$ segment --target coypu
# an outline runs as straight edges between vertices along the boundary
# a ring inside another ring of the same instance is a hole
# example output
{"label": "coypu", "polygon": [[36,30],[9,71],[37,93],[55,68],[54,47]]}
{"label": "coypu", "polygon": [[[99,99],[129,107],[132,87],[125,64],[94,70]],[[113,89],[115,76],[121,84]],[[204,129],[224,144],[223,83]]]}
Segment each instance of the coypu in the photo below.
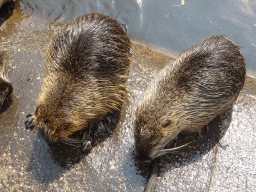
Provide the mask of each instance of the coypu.
{"label": "coypu", "polygon": [[13,90],[12,84],[10,83],[5,74],[5,65],[3,61],[4,53],[0,53],[0,110],[4,102],[8,100],[9,99],[10,99],[11,94]]}
{"label": "coypu", "polygon": [[0,0],[0,26],[11,16],[14,10],[14,0]]}
{"label": "coypu", "polygon": [[174,139],[180,132],[187,132],[189,133],[198,132],[215,117],[222,114],[231,107],[238,96],[244,84],[246,72],[244,57],[237,46],[232,41],[221,35],[215,35],[185,50],[174,60],[160,71],[150,84],[143,99],[139,104],[135,113],[135,128],[134,132],[135,140],[135,155],[138,160],[143,162],[150,161],[164,154],[168,153],[168,149],[164,149],[168,143]]}
{"label": "coypu", "polygon": [[115,110],[119,110],[124,96],[126,92],[126,82],[131,60],[131,43],[126,33],[120,24],[114,19],[108,16],[97,13],[93,13],[80,16],[67,23],[56,32],[48,46],[46,56],[46,69],[47,73],[42,85],[41,92],[37,101],[37,106],[33,115],[29,114],[25,123],[27,129],[32,129],[36,128],[49,141],[54,142],[61,141],[69,143],[76,142],[69,137],[74,133],[80,131],[84,132],[84,149],[91,147],[91,132],[94,125],[102,125],[108,129],[107,121],[112,121],[110,113]]}

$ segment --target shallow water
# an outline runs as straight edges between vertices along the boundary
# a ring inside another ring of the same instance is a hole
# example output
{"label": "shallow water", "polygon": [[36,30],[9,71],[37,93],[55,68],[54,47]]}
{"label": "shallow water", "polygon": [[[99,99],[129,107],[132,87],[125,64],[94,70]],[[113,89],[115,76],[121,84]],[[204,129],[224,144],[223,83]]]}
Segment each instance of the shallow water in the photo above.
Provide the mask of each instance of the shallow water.
{"label": "shallow water", "polygon": [[56,1],[48,0],[41,1],[29,0],[23,0],[24,8],[28,9],[35,14],[42,14],[47,16],[53,23],[64,22],[72,19],[77,16],[92,12],[99,12],[117,18],[118,21],[127,25],[129,37],[137,40],[168,55],[173,56],[187,48],[213,35],[218,34],[226,35],[239,46],[246,59],[248,74],[256,76],[256,66],[255,62],[256,50],[256,35],[255,31],[256,27],[256,2],[249,0],[226,0],[206,1],[202,0],[188,1],[184,0],[185,4],[181,5],[182,0],[123,0],[119,1],[111,0],[69,0],[71,1],[61,0]]}
{"label": "shallow water", "polygon": [[[14,14],[0,27],[0,46],[2,51],[6,51],[7,55],[5,61],[8,67],[8,75],[13,84],[14,89],[12,104],[4,113],[0,114],[0,177],[1,181],[0,186],[1,191],[7,190],[36,191],[142,191],[147,181],[148,165],[137,166],[132,155],[134,149],[133,126],[133,117],[136,106],[142,98],[149,83],[163,66],[169,62],[172,58],[153,51],[146,47],[136,44],[137,42],[169,55],[173,55],[213,34],[206,30],[196,31],[193,27],[195,35],[185,35],[185,30],[189,26],[190,20],[175,32],[167,28],[168,34],[157,28],[166,25],[168,18],[163,23],[158,21],[164,18],[163,14],[171,11],[179,17],[167,16],[177,25],[187,17],[194,18],[200,17],[190,10],[194,7],[207,13],[209,2],[195,5],[185,1],[187,6],[172,6],[181,1],[123,1],[126,3],[111,1],[45,1],[16,1]],[[68,169],[61,167],[53,158],[49,147],[39,134],[25,130],[25,115],[35,110],[36,102],[45,73],[45,48],[49,41],[54,30],[70,19],[88,12],[101,12],[115,17],[128,26],[128,35],[134,39],[132,65],[127,84],[129,91],[122,108],[120,120],[115,130],[111,136],[92,149],[90,154]],[[206,137],[204,140],[177,154],[164,157],[161,162],[161,174],[158,180],[157,191],[253,191],[256,186],[255,173],[256,161],[255,152],[256,137],[255,133],[256,105],[256,84],[255,79],[247,78],[245,86],[232,111],[210,123],[210,128],[217,128],[221,145],[227,146],[225,150],[220,147],[213,138]],[[241,34],[241,41],[235,41],[236,35],[230,31],[229,38],[238,44],[246,42]],[[214,7],[222,10],[222,6],[228,6],[223,2],[220,4],[214,3]],[[146,17],[154,18],[155,22],[149,23],[145,21]],[[243,46],[242,50],[248,63],[245,51],[249,47]],[[169,42],[161,38],[169,36]],[[204,23],[198,28],[199,29],[204,27]],[[157,35],[152,35],[153,30]],[[233,1],[231,8],[235,6]]]}

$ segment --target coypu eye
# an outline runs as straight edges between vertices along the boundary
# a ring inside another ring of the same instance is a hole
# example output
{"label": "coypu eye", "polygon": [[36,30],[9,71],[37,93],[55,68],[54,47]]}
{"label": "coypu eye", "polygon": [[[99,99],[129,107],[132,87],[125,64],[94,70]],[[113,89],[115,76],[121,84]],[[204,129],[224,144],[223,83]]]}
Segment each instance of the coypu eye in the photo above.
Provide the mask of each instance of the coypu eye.
{"label": "coypu eye", "polygon": [[68,128],[68,125],[66,125],[62,127],[62,130],[64,130]]}
{"label": "coypu eye", "polygon": [[165,122],[162,123],[162,127],[165,128],[171,124],[171,120],[167,120],[169,119],[163,121]]}

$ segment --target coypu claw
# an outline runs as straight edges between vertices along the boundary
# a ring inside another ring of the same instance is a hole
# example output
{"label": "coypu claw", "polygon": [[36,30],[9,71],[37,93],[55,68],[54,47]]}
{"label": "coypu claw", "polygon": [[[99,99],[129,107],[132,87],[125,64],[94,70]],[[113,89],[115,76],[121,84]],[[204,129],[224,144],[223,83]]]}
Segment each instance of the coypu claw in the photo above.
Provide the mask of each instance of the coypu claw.
{"label": "coypu claw", "polygon": [[87,153],[89,153],[92,148],[92,137],[90,135],[92,127],[92,123],[91,125],[90,123],[88,131],[85,131],[83,135],[82,142],[83,140],[82,148],[82,152]]}
{"label": "coypu claw", "polygon": [[34,125],[34,116],[31,114],[29,114],[26,116],[27,120],[25,122],[26,129],[28,129],[33,130],[35,126]]}
{"label": "coypu claw", "polygon": [[85,153],[89,153],[92,148],[92,146],[91,141],[85,141],[82,146],[82,151]]}

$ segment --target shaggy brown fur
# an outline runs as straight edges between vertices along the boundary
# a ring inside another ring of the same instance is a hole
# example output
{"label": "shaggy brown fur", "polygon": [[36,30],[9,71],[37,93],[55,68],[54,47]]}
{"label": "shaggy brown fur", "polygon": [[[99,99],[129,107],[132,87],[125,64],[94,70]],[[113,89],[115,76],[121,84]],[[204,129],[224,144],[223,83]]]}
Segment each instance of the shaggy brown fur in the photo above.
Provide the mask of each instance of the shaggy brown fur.
{"label": "shaggy brown fur", "polygon": [[28,116],[28,121],[25,122],[27,128],[30,129],[36,128],[51,141],[56,141],[65,139],[75,132],[88,128],[92,122],[99,122],[111,112],[118,109],[122,103],[122,98],[126,92],[126,83],[128,72],[130,66],[131,48],[131,44],[127,35],[118,22],[110,17],[97,13],[93,13],[78,17],[64,25],[61,29],[56,32],[48,46],[46,60],[46,67],[47,75],[43,82],[42,90],[37,101],[38,105],[34,114]]}
{"label": "shaggy brown fur", "polygon": [[9,81],[5,75],[5,66],[3,60],[3,58],[5,54],[1,52],[0,55],[0,110],[2,106],[5,101],[10,98],[11,94],[13,90],[12,84]]}
{"label": "shaggy brown fur", "polygon": [[189,132],[197,132],[217,116],[220,115],[230,108],[238,96],[244,84],[246,72],[244,57],[236,45],[225,37],[220,35],[215,35],[191,47],[184,51],[172,62],[161,70],[157,76],[153,80],[149,86],[144,98],[140,103],[135,114],[135,153],[138,159],[142,161],[151,160],[165,153],[163,148],[182,131]]}

